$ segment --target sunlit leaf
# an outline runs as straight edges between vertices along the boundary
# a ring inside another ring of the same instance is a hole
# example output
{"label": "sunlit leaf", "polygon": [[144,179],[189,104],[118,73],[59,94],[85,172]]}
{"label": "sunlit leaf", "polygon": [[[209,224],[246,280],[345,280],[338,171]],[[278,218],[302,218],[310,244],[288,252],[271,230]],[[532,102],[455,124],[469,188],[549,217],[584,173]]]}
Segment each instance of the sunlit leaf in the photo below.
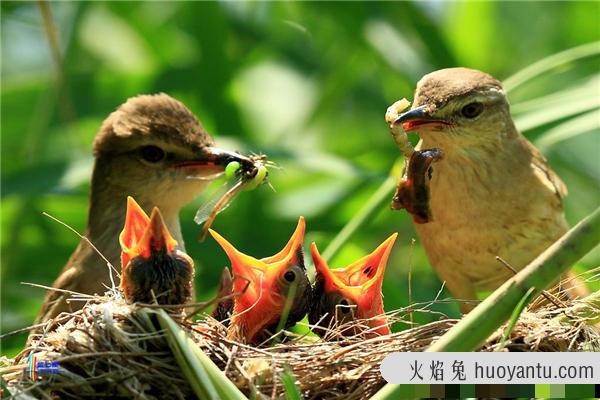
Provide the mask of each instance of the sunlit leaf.
{"label": "sunlit leaf", "polygon": [[569,102],[561,103],[524,114],[515,118],[515,125],[522,131],[527,131],[555,121],[574,116],[600,107],[600,96],[591,96],[589,97],[583,97]]}
{"label": "sunlit leaf", "polygon": [[547,131],[536,140],[535,144],[543,152],[547,151],[549,148],[561,142],[572,138],[576,136],[591,132],[595,130],[600,132],[600,110],[597,109],[571,119]]}
{"label": "sunlit leaf", "polygon": [[552,69],[557,67],[577,60],[583,58],[600,55],[600,42],[597,41],[569,49],[549,56],[543,59],[538,61],[516,73],[504,80],[503,84],[505,89],[509,92],[528,81],[535,78]]}
{"label": "sunlit leaf", "polygon": [[120,72],[133,73],[139,73],[150,72],[156,68],[156,64],[143,39],[127,22],[98,3],[93,7],[89,8],[82,22],[80,34],[80,40],[85,47],[108,67]]}

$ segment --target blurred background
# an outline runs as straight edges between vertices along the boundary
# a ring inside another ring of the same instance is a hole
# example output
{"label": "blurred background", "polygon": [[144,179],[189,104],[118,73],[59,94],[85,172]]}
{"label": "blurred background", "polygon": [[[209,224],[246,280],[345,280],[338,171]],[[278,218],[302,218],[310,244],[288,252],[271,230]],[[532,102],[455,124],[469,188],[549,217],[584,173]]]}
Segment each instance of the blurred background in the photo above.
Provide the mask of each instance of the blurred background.
{"label": "blurred background", "polygon": [[[417,3],[179,2],[49,2],[44,15],[38,2],[1,2],[2,65],[1,254],[2,334],[32,324],[44,296],[44,290],[20,284],[26,281],[50,286],[79,241],[71,231],[42,215],[44,210],[83,233],[86,224],[92,140],[103,119],[131,95],[165,92],[186,103],[222,147],[265,153],[283,169],[270,173],[275,193],[265,186],[239,196],[212,226],[241,250],[259,258],[278,252],[294,229],[299,214],[307,217],[307,244],[316,240],[321,250],[364,207],[389,174],[399,155],[382,117],[388,105],[402,97],[411,98],[417,80],[424,74],[443,67],[466,66],[489,72],[506,83],[515,119],[528,138],[539,146],[570,189],[565,208],[571,226],[598,206],[600,195],[600,61],[599,4],[594,2],[421,2]],[[389,210],[387,200],[366,226],[357,231],[329,263],[341,267],[370,252],[394,231],[400,233],[388,265],[383,289],[387,311],[408,305],[408,272],[412,269],[412,302],[432,301],[441,287],[419,243],[407,212]],[[191,219],[205,198],[200,198],[180,215],[187,249],[197,264],[196,290],[201,300],[213,296],[226,256],[210,237],[203,243],[195,242],[200,228]],[[23,334],[2,341],[2,354],[12,356],[26,341]],[[576,267],[581,270],[599,265],[600,255],[596,250]],[[456,304],[439,304],[432,308],[451,316],[459,315]],[[417,314],[419,323],[439,318],[438,314]]]}

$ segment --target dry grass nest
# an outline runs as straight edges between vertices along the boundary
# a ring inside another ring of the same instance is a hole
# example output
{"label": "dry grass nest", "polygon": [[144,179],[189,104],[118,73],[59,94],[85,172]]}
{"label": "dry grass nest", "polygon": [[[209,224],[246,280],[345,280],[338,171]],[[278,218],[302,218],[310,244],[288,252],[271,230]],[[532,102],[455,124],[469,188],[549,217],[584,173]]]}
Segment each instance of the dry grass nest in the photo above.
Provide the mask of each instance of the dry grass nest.
{"label": "dry grass nest", "polygon": [[[40,398],[131,397],[143,399],[166,398],[195,398],[192,390],[181,373],[164,335],[149,318],[148,308],[125,304],[119,296],[107,295],[103,297],[92,297],[81,311],[63,315],[41,327],[48,333],[42,335],[14,359],[3,359],[3,380],[13,394],[30,394]],[[459,321],[440,315],[437,321],[421,325],[410,325],[411,313],[432,313],[431,308],[437,301],[388,313],[390,323],[406,324],[409,328],[389,335],[369,338],[359,335],[338,340],[328,340],[286,332],[284,342],[255,347],[229,340],[222,324],[210,318],[194,321],[173,315],[177,322],[243,392],[271,398],[285,397],[281,379],[282,374],[292,372],[297,386],[305,398],[367,399],[386,383],[378,370],[382,361],[391,352],[421,352]],[[600,349],[600,331],[586,323],[585,317],[577,317],[577,301],[560,308],[553,304],[538,305],[523,312],[507,341],[502,340],[505,327],[498,329],[479,351],[591,351]],[[62,373],[43,375],[33,383],[25,370],[30,354],[41,360],[59,361]],[[48,331],[58,323],[58,328]],[[332,338],[337,331],[331,331]]]}

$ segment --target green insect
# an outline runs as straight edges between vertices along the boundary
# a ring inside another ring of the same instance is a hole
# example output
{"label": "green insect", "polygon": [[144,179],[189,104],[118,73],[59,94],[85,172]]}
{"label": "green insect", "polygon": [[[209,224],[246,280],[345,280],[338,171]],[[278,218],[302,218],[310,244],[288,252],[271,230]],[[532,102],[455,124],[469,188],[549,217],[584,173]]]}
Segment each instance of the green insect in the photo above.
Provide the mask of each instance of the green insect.
{"label": "green insect", "polygon": [[274,166],[274,164],[266,160],[266,156],[262,155],[248,157],[253,162],[248,165],[243,165],[237,161],[232,161],[228,163],[225,169],[225,176],[228,182],[205,203],[200,207],[195,216],[194,220],[198,225],[205,223],[200,234],[199,241],[203,241],[208,231],[215,219],[217,215],[228,207],[236,196],[242,191],[255,189],[262,184],[267,183],[268,173],[268,167]]}

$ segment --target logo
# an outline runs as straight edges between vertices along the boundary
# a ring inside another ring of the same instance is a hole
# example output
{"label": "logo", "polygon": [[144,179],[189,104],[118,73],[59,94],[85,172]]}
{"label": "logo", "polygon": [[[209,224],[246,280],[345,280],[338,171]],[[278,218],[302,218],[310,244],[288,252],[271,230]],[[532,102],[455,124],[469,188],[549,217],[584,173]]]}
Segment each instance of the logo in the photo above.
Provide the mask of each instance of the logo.
{"label": "logo", "polygon": [[37,357],[30,353],[27,360],[28,366],[26,370],[29,376],[32,381],[36,381],[39,375],[48,374],[56,374],[60,373],[60,369],[58,361],[38,361]]}

